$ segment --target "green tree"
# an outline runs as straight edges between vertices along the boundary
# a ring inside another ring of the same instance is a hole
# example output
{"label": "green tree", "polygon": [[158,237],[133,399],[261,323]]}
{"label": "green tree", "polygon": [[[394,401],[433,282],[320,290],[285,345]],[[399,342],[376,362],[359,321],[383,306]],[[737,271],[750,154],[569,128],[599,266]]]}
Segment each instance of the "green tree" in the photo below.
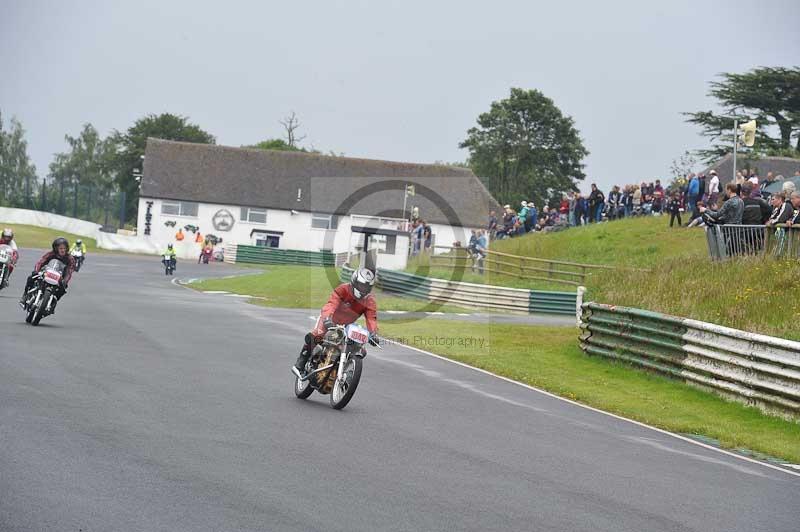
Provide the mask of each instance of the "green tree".
{"label": "green tree", "polygon": [[164,113],[159,115],[150,114],[138,120],[124,133],[115,131],[111,137],[116,146],[116,153],[113,164],[116,184],[125,192],[127,200],[125,210],[127,219],[135,218],[138,203],[139,183],[138,178],[133,173],[140,174],[142,167],[147,137],[178,141],[207,144],[215,144],[215,137],[202,129],[198,125],[190,123],[188,117]]}
{"label": "green tree", "polygon": [[30,160],[27,150],[27,142],[25,138],[25,130],[19,121],[12,117],[10,124],[10,128],[6,130],[3,123],[2,115],[0,112],[0,205],[30,206],[30,199],[36,194],[36,169]]}
{"label": "green tree", "polygon": [[576,189],[576,183],[585,178],[583,160],[588,154],[571,117],[563,115],[556,105],[539,91],[512,88],[508,98],[492,103],[489,111],[480,115],[477,120],[478,126],[468,130],[467,137],[459,146],[469,150],[469,164],[472,169],[484,182],[491,193],[502,203],[517,203],[522,200],[532,200],[540,205],[544,202],[550,203],[567,191]]}
{"label": "green tree", "polygon": [[701,134],[711,139],[712,147],[697,152],[705,161],[712,161],[732,151],[734,119],[745,120],[755,119],[758,126],[753,152],[765,155],[783,155],[800,157],[800,68],[760,67],[745,73],[722,73],[720,81],[711,81],[709,95],[717,100],[723,112],[703,111],[683,114],[688,117],[687,122],[701,126]]}
{"label": "green tree", "polygon": [[113,186],[113,167],[116,156],[116,142],[110,137],[103,139],[91,123],[86,123],[77,137],[65,135],[65,140],[69,147],[69,151],[56,154],[49,167],[49,177],[57,189],[57,210],[62,213],[66,212],[65,199],[65,189],[70,190],[75,186],[82,187],[85,194],[93,195],[97,194],[108,197]]}
{"label": "green tree", "polygon": [[291,151],[300,151],[305,152],[305,149],[290,145],[284,139],[268,139],[253,145],[245,146],[246,148],[250,148],[266,150]]}

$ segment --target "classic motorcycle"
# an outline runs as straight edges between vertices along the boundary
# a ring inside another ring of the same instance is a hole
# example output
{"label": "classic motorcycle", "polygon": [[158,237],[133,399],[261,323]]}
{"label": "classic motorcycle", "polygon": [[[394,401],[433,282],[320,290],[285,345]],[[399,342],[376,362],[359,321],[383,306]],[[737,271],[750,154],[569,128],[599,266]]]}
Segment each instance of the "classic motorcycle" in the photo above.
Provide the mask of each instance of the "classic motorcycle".
{"label": "classic motorcycle", "polygon": [[350,324],[345,326],[337,325],[327,331],[324,336],[321,345],[316,346],[306,365],[304,377],[295,377],[294,391],[297,397],[306,400],[315,390],[322,395],[330,394],[330,407],[337,410],[344,408],[352,398],[360,381],[363,359],[366,355],[365,343],[379,347],[377,340],[371,338],[368,330],[356,324]]}
{"label": "classic motorcycle", "polygon": [[14,251],[9,245],[0,245],[0,290],[6,287],[8,279],[11,273],[11,268],[9,267],[13,264],[14,258]]}
{"label": "classic motorcycle", "polygon": [[212,259],[213,253],[213,249],[208,247],[203,249],[201,253],[201,257],[200,257],[203,264],[209,264],[210,260]]}
{"label": "classic motorcycle", "polygon": [[165,275],[173,275],[175,270],[176,263],[174,258],[170,255],[164,254],[162,258],[162,262],[165,267]]}
{"label": "classic motorcycle", "polygon": [[75,266],[75,272],[79,272],[85,259],[84,253],[80,249],[76,249],[71,252],[72,257],[74,258]]}
{"label": "classic motorcycle", "polygon": [[55,294],[61,282],[65,267],[63,263],[56,259],[52,259],[47,264],[43,270],[35,275],[33,287],[26,293],[25,309],[27,313],[26,322],[35,326],[38,325],[42,318],[53,313],[57,302]]}

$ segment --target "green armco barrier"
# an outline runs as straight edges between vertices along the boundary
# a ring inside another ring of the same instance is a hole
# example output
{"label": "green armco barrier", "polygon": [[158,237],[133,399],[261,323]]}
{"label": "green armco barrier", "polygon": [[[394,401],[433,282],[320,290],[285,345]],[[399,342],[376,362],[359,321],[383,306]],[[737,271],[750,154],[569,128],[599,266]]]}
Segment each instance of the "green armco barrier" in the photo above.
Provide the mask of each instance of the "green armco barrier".
{"label": "green armco barrier", "polygon": [[236,262],[241,263],[264,264],[284,264],[301,265],[324,266],[335,266],[336,257],[334,253],[330,251],[308,251],[292,250],[254,246],[238,245],[236,252]]}
{"label": "green armco barrier", "polygon": [[[377,273],[377,286],[386,292],[442,303],[483,309],[502,310],[526,313],[541,313],[574,315],[576,311],[576,292],[536,291],[489,285],[482,285],[420,276],[404,272],[380,269]],[[340,272],[341,282],[346,282],[352,273],[353,269],[345,265]]]}
{"label": "green armco barrier", "polygon": [[577,296],[576,292],[552,291],[547,291],[531,290],[529,300],[529,313],[550,313],[574,315],[576,312],[576,300]]}
{"label": "green armco barrier", "polygon": [[769,412],[796,419],[800,418],[800,342],[766,336],[681,317],[672,316],[650,311],[590,302],[582,305],[580,345],[587,354],[601,356],[624,362],[684,380],[692,384]]}

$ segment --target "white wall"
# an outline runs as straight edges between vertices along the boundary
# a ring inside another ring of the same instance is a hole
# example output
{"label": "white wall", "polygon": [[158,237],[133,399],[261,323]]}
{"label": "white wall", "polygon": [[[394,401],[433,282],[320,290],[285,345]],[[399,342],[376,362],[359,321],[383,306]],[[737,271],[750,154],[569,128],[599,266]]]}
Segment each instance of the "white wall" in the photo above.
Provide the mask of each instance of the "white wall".
{"label": "white wall", "polygon": [[[175,244],[181,257],[196,257],[199,253],[199,245],[194,242],[195,234],[184,231],[186,239],[181,243],[175,242],[175,234],[179,228],[188,225],[198,226],[203,236],[210,233],[223,239],[223,243],[232,243],[244,245],[255,245],[256,235],[250,235],[254,229],[281,232],[279,248],[315,251],[331,249],[335,252],[347,252],[350,232],[349,217],[339,217],[339,231],[331,231],[311,227],[312,214],[303,212],[294,214],[287,210],[267,210],[267,224],[253,223],[240,220],[240,206],[200,203],[196,217],[177,216],[161,213],[162,201],[157,199],[140,198],[137,228],[139,237],[162,247],[171,242]],[[214,229],[212,219],[220,210],[227,210],[232,214],[235,220],[233,227],[228,232]],[[147,201],[152,201],[151,235],[144,235]],[[177,225],[173,227],[165,226],[166,221],[175,221]]]}
{"label": "white wall", "polygon": [[[267,210],[267,224],[253,223],[240,220],[240,206],[200,203],[196,218],[161,214],[162,199],[140,198],[137,227],[139,237],[161,249],[171,242],[175,244],[179,255],[184,258],[197,258],[200,248],[194,241],[195,234],[184,231],[186,239],[180,243],[176,242],[174,237],[179,227],[190,225],[199,226],[202,236],[211,233],[223,239],[223,244],[228,243],[243,245],[255,245],[255,235],[250,237],[253,229],[283,232],[279,242],[279,248],[312,251],[330,249],[336,253],[354,251],[356,243],[360,244],[362,235],[352,233],[351,229],[352,225],[364,226],[366,222],[364,217],[356,216],[354,223],[350,216],[338,216],[338,229],[330,231],[311,227],[312,214],[304,211],[294,215],[288,210]],[[397,255],[380,254],[381,267],[390,268],[405,268],[404,250],[407,249],[407,240],[400,237],[397,243]],[[221,210],[227,210],[235,217],[235,222],[230,231],[220,231],[213,228],[212,218]],[[151,210],[151,232],[150,236],[144,236],[146,210],[148,200],[153,202]],[[441,231],[451,236],[454,232],[447,226],[442,226]],[[173,227],[164,226],[166,221],[175,221],[177,225]],[[452,237],[448,235],[447,245],[452,245]]]}
{"label": "white wall", "polygon": [[101,225],[81,220],[46,212],[24,209],[0,207],[0,221],[12,224],[30,225],[40,227],[47,227],[59,231],[89,238],[95,238]]}
{"label": "white wall", "polygon": [[[141,198],[139,204],[137,237],[99,232],[100,225],[72,218],[39,211],[0,207],[0,222],[46,227],[94,239],[101,248],[135,253],[158,254],[170,243],[174,243],[181,258],[196,259],[200,251],[199,245],[194,242],[194,234],[186,232],[186,239],[180,244],[175,241],[174,236],[178,228],[187,225],[199,226],[202,234],[212,233],[224,239],[224,243],[252,245],[255,240],[249,235],[254,228],[285,232],[280,240],[280,248],[314,251],[331,248],[335,253],[355,252],[355,247],[361,243],[363,236],[352,232],[351,225],[366,226],[365,217],[355,216],[355,222],[348,216],[339,216],[338,230],[334,231],[311,228],[311,213],[299,213],[293,216],[290,211],[268,210],[266,225],[239,221],[240,207],[200,203],[197,217],[184,217],[161,214],[161,200],[150,200]],[[456,239],[467,245],[470,229],[431,223],[436,245],[451,246]],[[380,267],[390,269],[403,269],[406,264],[405,251],[408,245],[408,239],[398,235],[395,255],[379,254]],[[220,209],[227,209],[237,219],[231,231],[224,232],[213,229],[212,218]],[[146,208],[146,201],[153,201],[151,227],[151,235],[144,236]],[[173,220],[177,223],[176,227],[166,227],[163,223],[168,220]],[[393,228],[388,221],[379,227]]]}
{"label": "white wall", "polygon": [[[471,228],[467,228],[433,223],[428,225],[430,225],[432,234],[434,237],[434,245],[447,246],[453,246],[453,242],[459,241],[463,247],[468,245],[471,233]],[[448,250],[435,250],[436,253],[444,253]]]}

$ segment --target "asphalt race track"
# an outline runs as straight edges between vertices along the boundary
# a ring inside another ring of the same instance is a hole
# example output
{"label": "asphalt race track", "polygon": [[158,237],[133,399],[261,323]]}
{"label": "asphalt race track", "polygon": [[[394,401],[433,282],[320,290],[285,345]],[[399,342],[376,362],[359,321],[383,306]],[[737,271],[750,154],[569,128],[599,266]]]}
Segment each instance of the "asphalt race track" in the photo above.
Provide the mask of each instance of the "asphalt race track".
{"label": "asphalt race track", "polygon": [[[294,397],[289,367],[312,321],[305,314],[262,309],[232,297],[198,293],[171,283],[156,258],[91,254],[54,316],[46,317],[38,328],[26,324],[17,300],[36,253],[23,249],[23,259],[9,289],[0,292],[0,531],[17,531],[380,531],[487,530],[642,531],[800,531],[800,476],[710,450],[400,346],[370,351],[356,397],[343,412],[332,411],[323,395],[302,402]],[[222,265],[201,266],[182,262],[176,275],[190,277],[233,274],[235,269]]]}

